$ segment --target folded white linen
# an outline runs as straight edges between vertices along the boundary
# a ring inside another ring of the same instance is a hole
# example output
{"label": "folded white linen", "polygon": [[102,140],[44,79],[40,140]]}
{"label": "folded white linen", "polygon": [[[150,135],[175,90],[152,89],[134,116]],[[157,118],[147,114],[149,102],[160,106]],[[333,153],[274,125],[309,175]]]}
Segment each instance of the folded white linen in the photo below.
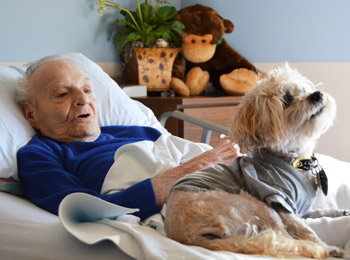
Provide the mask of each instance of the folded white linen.
{"label": "folded white linen", "polygon": [[107,194],[120,191],[141,181],[152,177],[187,161],[212,148],[210,146],[202,143],[194,143],[184,139],[168,134],[162,134],[155,142],[149,141],[143,141],[127,144],[118,149],[115,154],[113,164],[106,176],[101,191],[102,194]]}
{"label": "folded white linen", "polygon": [[[202,259],[214,260],[221,259],[256,259],[256,256],[245,256],[228,252],[215,252],[199,247],[183,245],[175,241],[168,238],[150,227],[136,223],[139,219],[136,216],[126,215],[135,211],[135,209],[130,209],[118,206],[84,193],[75,193],[67,196],[62,202],[59,209],[59,217],[65,229],[78,239],[85,243],[92,245],[104,240],[110,240],[124,252],[132,257],[136,259],[148,260],[155,260],[160,259],[164,260],[187,259],[191,260]],[[157,216],[155,216],[154,221],[157,221]]]}

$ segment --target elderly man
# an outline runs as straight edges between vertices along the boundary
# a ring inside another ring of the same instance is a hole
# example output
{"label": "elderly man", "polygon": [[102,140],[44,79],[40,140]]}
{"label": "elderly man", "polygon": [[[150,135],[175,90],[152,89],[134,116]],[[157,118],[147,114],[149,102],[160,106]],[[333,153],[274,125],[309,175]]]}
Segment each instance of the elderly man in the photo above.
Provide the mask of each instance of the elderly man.
{"label": "elderly man", "polygon": [[228,162],[237,156],[238,151],[227,140],[217,147],[202,154],[176,167],[155,176],[139,182],[119,192],[108,194],[100,194],[102,184],[109,169],[113,164],[115,151],[124,144],[144,140],[154,141],[162,135],[159,131],[150,127],[132,126],[117,126],[99,127],[97,113],[98,105],[93,93],[93,87],[88,77],[79,67],[65,60],[55,60],[47,61],[43,60],[28,69],[23,86],[17,93],[17,99],[23,110],[25,117],[37,133],[27,145],[20,149],[17,155],[19,176],[30,199],[37,205],[57,215],[59,203],[66,195],[76,192],[83,192],[91,194],[102,199],[123,206],[141,209],[136,215],[143,219],[160,211],[173,184],[180,178],[201,168],[221,162]]}

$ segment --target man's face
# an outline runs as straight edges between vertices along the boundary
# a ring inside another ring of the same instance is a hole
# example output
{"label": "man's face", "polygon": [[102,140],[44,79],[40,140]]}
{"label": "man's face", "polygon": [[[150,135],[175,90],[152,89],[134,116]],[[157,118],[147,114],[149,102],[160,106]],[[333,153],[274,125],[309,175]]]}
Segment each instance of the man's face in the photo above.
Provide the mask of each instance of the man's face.
{"label": "man's face", "polygon": [[24,105],[25,116],[29,123],[43,135],[62,142],[93,141],[100,135],[100,129],[98,124],[97,105],[97,101],[93,95],[91,82],[80,68],[66,61],[60,60],[45,63],[37,68],[29,78],[29,83],[34,89],[33,102]]}

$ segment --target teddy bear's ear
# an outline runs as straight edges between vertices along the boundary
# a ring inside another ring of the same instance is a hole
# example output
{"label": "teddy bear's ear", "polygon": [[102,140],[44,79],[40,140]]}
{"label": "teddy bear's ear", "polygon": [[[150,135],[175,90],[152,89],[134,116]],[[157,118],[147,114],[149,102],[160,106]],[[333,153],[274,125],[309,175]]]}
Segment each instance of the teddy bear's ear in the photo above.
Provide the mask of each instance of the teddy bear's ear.
{"label": "teddy bear's ear", "polygon": [[234,26],[232,22],[230,20],[224,19],[225,33],[230,33],[234,30]]}

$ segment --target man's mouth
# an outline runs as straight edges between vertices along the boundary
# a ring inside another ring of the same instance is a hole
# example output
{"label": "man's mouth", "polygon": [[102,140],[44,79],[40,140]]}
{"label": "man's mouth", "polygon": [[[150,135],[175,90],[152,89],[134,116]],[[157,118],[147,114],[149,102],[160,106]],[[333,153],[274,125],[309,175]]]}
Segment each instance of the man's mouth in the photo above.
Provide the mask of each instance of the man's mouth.
{"label": "man's mouth", "polygon": [[83,113],[78,115],[77,114],[76,119],[80,120],[78,121],[85,120],[83,121],[90,119],[92,115],[91,113]]}
{"label": "man's mouth", "polygon": [[80,118],[86,118],[90,116],[90,114],[88,113],[84,114],[81,114],[76,117]]}

